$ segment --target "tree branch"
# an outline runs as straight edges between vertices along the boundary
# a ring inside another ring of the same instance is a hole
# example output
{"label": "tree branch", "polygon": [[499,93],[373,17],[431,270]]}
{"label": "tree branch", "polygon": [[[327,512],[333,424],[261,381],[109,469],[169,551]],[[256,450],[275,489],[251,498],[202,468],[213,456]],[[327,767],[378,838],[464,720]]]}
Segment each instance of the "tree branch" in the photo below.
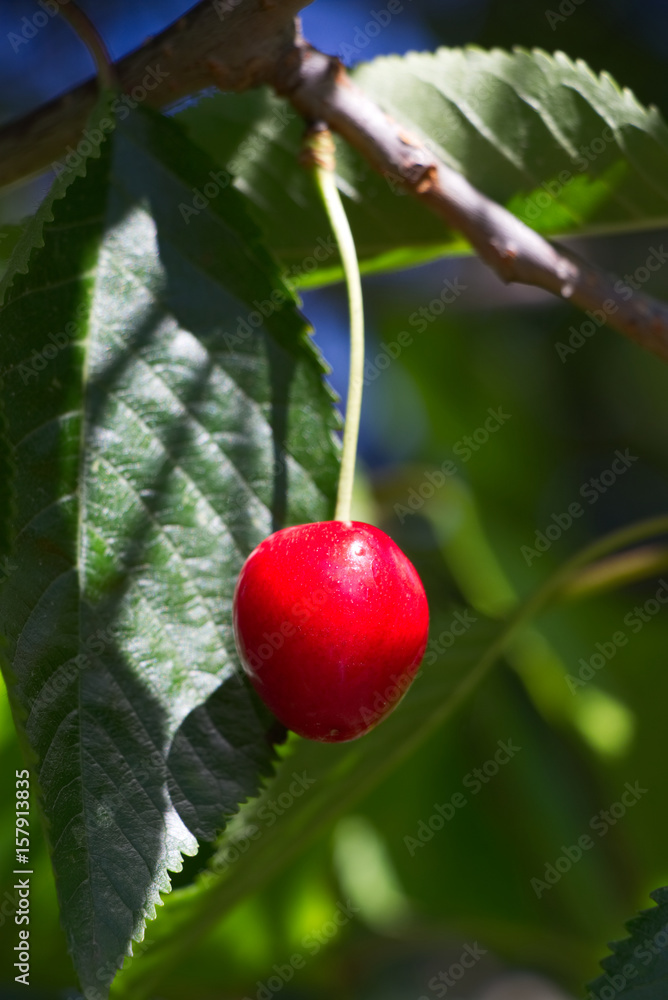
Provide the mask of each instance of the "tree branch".
{"label": "tree branch", "polygon": [[[294,16],[312,0],[204,0],[174,24],[113,65],[115,77],[123,93],[156,108],[163,108],[181,98],[213,86],[230,91],[241,91],[268,82],[285,53],[293,49],[298,28]],[[0,187],[45,169],[60,158],[69,145],[76,147],[95,103],[98,90],[97,81],[93,78],[19,120],[0,129]]]}
{"label": "tree branch", "polygon": [[300,40],[292,50],[284,55],[272,80],[278,92],[286,96],[307,121],[324,121],[362,154],[376,170],[393,178],[444,220],[448,226],[463,233],[480,256],[506,283],[517,282],[541,288],[595,314],[600,326],[605,322],[663,359],[668,361],[668,305],[636,291],[631,294],[628,286],[568,252],[551,244],[512,214],[474,189],[465,178],[438,159],[423,143],[385,113],[351,81],[339,60],[321,53]]}
{"label": "tree branch", "polygon": [[[437,158],[421,141],[388,116],[350,80],[339,60],[318,52],[302,40],[294,16],[312,0],[204,0],[179,21],[113,66],[122,91],[131,96],[138,87],[147,103],[158,109],[215,84],[221,89],[239,91],[268,83],[287,98],[307,121],[324,121],[360,152],[377,171],[400,179],[406,189],[442,218],[446,225],[463,233],[480,256],[506,282],[525,283],[548,291],[595,315],[597,326],[606,322],[648,350],[668,361],[668,306],[625,285],[568,252],[549,243],[512,214],[474,189],[466,179]],[[79,141],[96,98],[97,84],[93,79],[0,131],[0,186],[47,167]],[[152,89],[143,86],[150,69]]]}

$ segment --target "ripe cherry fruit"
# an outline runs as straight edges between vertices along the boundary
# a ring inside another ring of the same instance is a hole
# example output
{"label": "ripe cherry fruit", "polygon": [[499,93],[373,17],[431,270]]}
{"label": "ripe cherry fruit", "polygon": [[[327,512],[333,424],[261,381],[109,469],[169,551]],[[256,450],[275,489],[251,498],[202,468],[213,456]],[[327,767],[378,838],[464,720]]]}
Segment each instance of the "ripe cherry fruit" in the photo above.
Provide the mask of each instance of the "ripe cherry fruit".
{"label": "ripe cherry fruit", "polygon": [[422,659],[428,635],[428,606],[421,580],[411,562],[383,531],[362,522],[330,521],[305,524],[279,530],[264,540],[247,558],[236,585],[233,609],[235,639],[242,664],[257,692],[280,721],[303,737],[326,742],[348,741],[366,733],[393,710],[411,683]]}

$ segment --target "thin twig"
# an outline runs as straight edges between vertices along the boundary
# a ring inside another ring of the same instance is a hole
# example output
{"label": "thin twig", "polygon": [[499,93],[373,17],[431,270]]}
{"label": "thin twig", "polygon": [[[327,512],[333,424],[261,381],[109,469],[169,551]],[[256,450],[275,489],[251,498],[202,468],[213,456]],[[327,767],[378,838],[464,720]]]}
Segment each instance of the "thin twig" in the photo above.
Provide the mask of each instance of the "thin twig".
{"label": "thin twig", "polygon": [[93,21],[78,5],[71,0],[68,6],[59,7],[59,13],[68,23],[73,30],[88,49],[96,65],[99,83],[103,88],[110,89],[118,85],[108,50]]}

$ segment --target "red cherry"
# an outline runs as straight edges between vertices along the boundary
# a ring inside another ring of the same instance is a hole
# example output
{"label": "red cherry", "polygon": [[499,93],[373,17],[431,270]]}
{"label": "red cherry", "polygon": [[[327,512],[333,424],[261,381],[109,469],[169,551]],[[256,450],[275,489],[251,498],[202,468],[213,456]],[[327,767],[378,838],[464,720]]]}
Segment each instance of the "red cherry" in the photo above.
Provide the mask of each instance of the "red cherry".
{"label": "red cherry", "polygon": [[428,632],[428,607],[423,585],[412,563],[383,531],[362,522],[328,521],[285,528],[267,537],[251,554],[242,568],[235,590],[233,609],[235,639],[242,664],[258,694],[281,722],[304,737],[327,742],[349,741],[369,731],[391,712],[411,684],[425,650]]}

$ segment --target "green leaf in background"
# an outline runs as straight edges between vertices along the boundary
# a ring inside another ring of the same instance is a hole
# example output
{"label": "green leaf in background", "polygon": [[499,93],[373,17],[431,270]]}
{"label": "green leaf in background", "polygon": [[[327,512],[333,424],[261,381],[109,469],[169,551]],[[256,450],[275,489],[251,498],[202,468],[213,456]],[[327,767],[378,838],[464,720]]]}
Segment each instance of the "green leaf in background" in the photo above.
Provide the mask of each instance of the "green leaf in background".
{"label": "green leaf in background", "polygon": [[15,714],[29,746],[50,841],[64,926],[83,987],[106,988],[169,885],[167,872],[181,869],[181,853],[194,854],[198,838],[210,838],[272,770],[271,721],[238,675],[231,629],[231,603],[235,579],[247,553],[281,523],[331,517],[338,466],[333,402],[295,298],[261,244],[240,195],[231,188],[186,220],[179,209],[215,165],[188,142],[173,122],[137,110],[62,198],[57,190],[46,210],[43,248],[31,250],[29,274],[13,273],[5,299],[1,356],[8,437],[16,466],[16,507],[13,524],[13,570],[0,595],[8,684]]}
{"label": "green leaf in background", "polygon": [[[475,620],[448,658],[423,669],[424,675],[412,686],[397,710],[361,740],[338,745],[296,740],[269,791],[267,799],[292,805],[274,814],[264,798],[243,812],[241,827],[223,841],[217,861],[213,861],[213,870],[194,886],[172,893],[151,932],[152,944],[138,962],[132,961],[115,982],[112,996],[129,1000],[142,1000],[153,995],[182,957],[238,902],[257,889],[303,851],[312,839],[419,746],[438,723],[450,714],[491,664],[486,654],[493,639],[501,633],[501,626],[481,618]],[[436,608],[435,628],[444,619]],[[243,851],[233,847],[244,839]]]}
{"label": "green leaf in background", "polygon": [[[621,90],[607,74],[597,76],[581,61],[575,63],[562,53],[441,48],[435,52],[382,57],[356,67],[351,76],[374,100],[485,194],[511,210],[530,226],[547,236],[658,227],[668,222],[668,130],[657,109],[645,109],[628,90]],[[271,247],[303,287],[318,286],[341,276],[333,250],[322,242],[321,212],[297,158],[303,124],[287,103],[263,91],[246,94],[207,97],[177,115],[191,137],[237,176],[236,185],[251,199]],[[410,267],[425,260],[466,250],[466,244],[413,198],[402,194],[393,179],[376,175],[356,153],[338,141],[338,175],[363,269],[368,272]]]}
{"label": "green leaf in background", "polygon": [[666,997],[668,988],[668,887],[662,887],[649,894],[657,905],[653,908],[642,912],[626,924],[631,935],[626,939],[610,944],[613,954],[603,959],[601,963],[604,973],[590,984],[588,996],[593,1000],[661,1000]]}
{"label": "green leaf in background", "polygon": [[[486,676],[503,651],[511,652],[531,621],[561,593],[563,582],[588,563],[635,540],[647,538],[666,527],[666,518],[645,521],[608,535],[577,554],[522,604],[506,622],[492,622],[481,614],[458,613],[463,633],[446,651],[435,638],[446,623],[453,624],[440,605],[432,606],[431,636],[422,671],[397,710],[362,740],[332,746],[299,739],[272,784],[268,798],[243,810],[238,828],[225,837],[211,873],[192,886],[172,894],[152,930],[152,942],[138,963],[132,961],[115,982],[113,996],[125,1000],[148,1000],[169,977],[171,972],[234,906],[264,885],[333,821],[412,754],[435,732]],[[533,747],[534,757],[540,749],[542,769],[532,760],[529,770],[538,795],[549,771],[563,779],[566,769],[552,766],[549,751],[555,747]],[[574,935],[563,934],[573,952],[568,962],[581,963],[585,947],[579,949]],[[553,803],[551,832],[563,825],[558,806]],[[272,813],[271,801],[285,807]],[[451,819],[458,806],[450,802]],[[469,905],[480,907],[474,896]]]}

